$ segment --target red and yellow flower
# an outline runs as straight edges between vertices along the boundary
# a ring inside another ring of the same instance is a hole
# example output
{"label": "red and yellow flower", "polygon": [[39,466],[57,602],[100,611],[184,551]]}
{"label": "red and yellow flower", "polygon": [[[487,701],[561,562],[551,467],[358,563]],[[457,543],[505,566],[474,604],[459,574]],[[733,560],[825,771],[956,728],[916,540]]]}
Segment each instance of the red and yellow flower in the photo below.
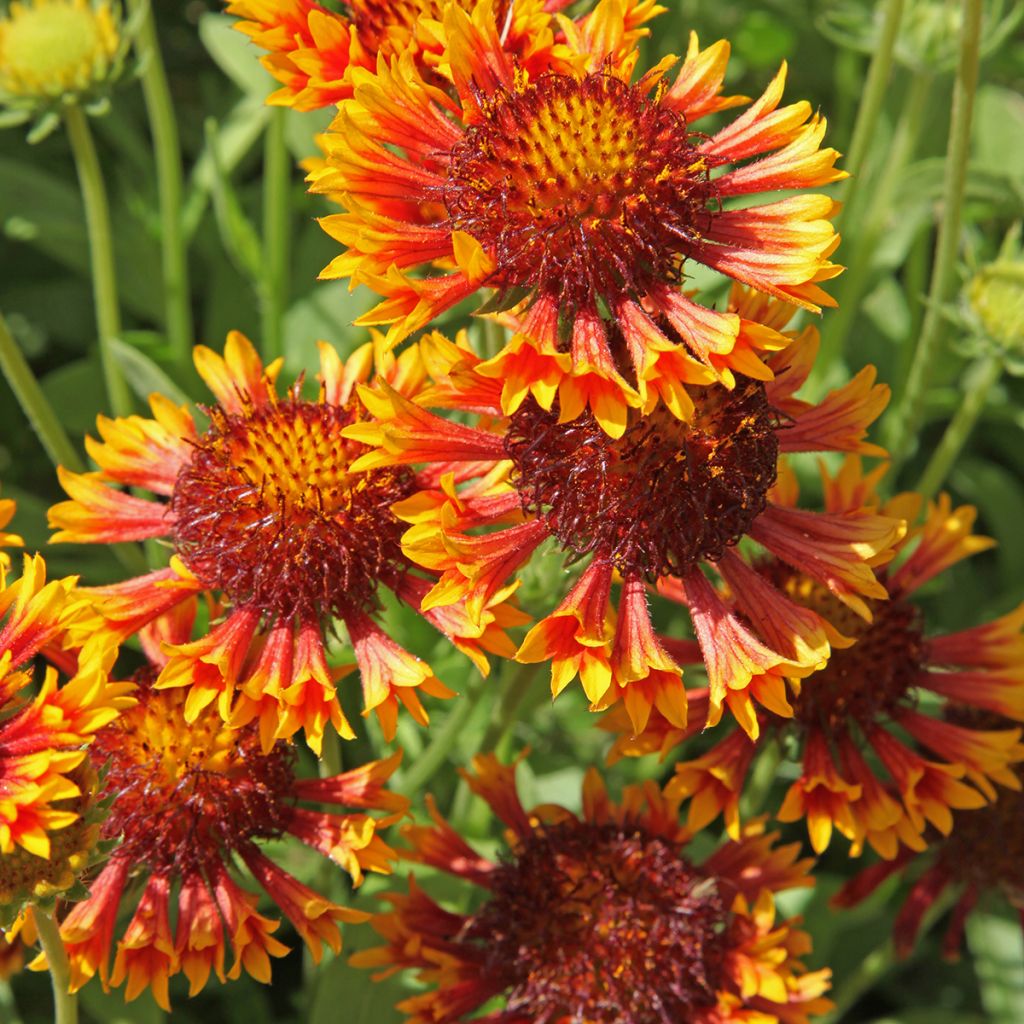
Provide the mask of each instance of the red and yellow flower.
{"label": "red and yellow flower", "polygon": [[[309,0],[231,0],[226,10],[242,19],[236,27],[267,53],[261,62],[283,86],[268,98],[270,104],[310,110],[332,105],[352,96],[358,70],[373,71],[379,59],[402,58],[415,61],[425,74],[436,73],[445,51],[444,0],[348,0],[342,14]],[[499,32],[503,48],[527,67],[538,65],[554,48],[553,20],[549,12],[565,7],[570,0],[504,0],[495,7],[495,30]],[[462,8],[473,9],[472,0],[455,0]],[[653,0],[641,0],[639,8],[654,8]]]}
{"label": "red and yellow flower", "polygon": [[[358,885],[366,871],[388,873],[394,854],[378,832],[404,814],[408,801],[383,787],[402,756],[398,754],[328,778],[298,778],[294,747],[282,740],[263,750],[256,723],[233,730],[209,707],[189,719],[182,689],[154,689],[158,663],[136,672],[138,704],[100,732],[89,754],[97,767],[105,766],[103,794],[109,799],[109,813],[101,828],[104,839],[116,845],[85,900],[74,905],[60,926],[71,964],[73,991],[98,974],[104,987],[124,985],[127,1000],[149,988],[160,1005],[168,1009],[168,980],[181,971],[188,979],[190,996],[202,990],[212,972],[222,981],[244,972],[265,983],[271,978],[270,958],[283,956],[289,949],[272,934],[281,923],[256,912],[256,896],[239,885],[234,876],[243,865],[291,923],[318,962],[324,945],[337,952],[342,944],[339,924],[366,920],[366,915],[327,899],[294,878],[259,849],[261,842],[291,835],[342,867]],[[144,630],[145,647],[159,660],[161,644],[177,645],[189,631],[188,616],[176,612]],[[121,908],[132,906],[135,912],[117,942],[112,970],[109,957]],[[224,963],[228,949],[235,957],[229,969]],[[386,812],[377,818],[366,812],[373,808]]]}
{"label": "red and yellow flower", "polygon": [[468,914],[445,910],[411,879],[408,894],[387,893],[394,910],[374,916],[372,924],[386,944],[354,955],[354,965],[379,969],[378,979],[403,969],[415,970],[429,990],[398,1004],[411,1024],[445,1024],[466,1019],[472,1011],[496,998],[504,1005],[477,1019],[495,1024],[524,1024],[536,1020],[650,1024],[671,1019],[703,1024],[758,1021],[799,1024],[828,1009],[829,970],[808,972],[798,958],[810,951],[809,937],[798,928],[799,920],[777,917],[775,893],[812,883],[809,860],[797,860],[797,846],[781,846],[756,822],[698,864],[683,852],[692,835],[678,825],[678,806],[652,784],[627,788],[617,805],[594,770],[585,777],[581,815],[551,803],[526,811],[516,791],[513,766],[502,765],[491,755],[479,755],[464,778],[506,827],[507,853],[495,862],[480,855],[430,806],[433,825],[407,827],[405,834],[413,849],[406,856],[482,888],[484,902]]}
{"label": "red and yellow flower", "polygon": [[[767,382],[738,377],[734,386],[686,386],[690,412],[685,422],[661,410],[645,416],[633,409],[621,438],[610,437],[588,412],[567,419],[527,397],[512,416],[502,416],[500,382],[480,372],[481,362],[467,347],[434,334],[420,343],[435,385],[411,400],[384,385],[359,392],[375,417],[346,429],[346,435],[376,447],[354,464],[358,470],[421,464],[420,478],[437,481],[394,506],[397,516],[411,524],[402,541],[407,556],[441,576],[421,605],[428,610],[462,603],[472,617],[516,590],[519,571],[545,541],[585,566],[560,604],[531,630],[516,655],[521,662],[552,662],[552,692],[557,695],[577,674],[595,711],[623,700],[635,732],[642,732],[653,706],[678,727],[686,723],[687,703],[679,665],[695,652],[706,663],[710,682],[707,721],[714,725],[727,705],[753,736],[758,730],[753,700],[777,710],[784,706],[785,677],[806,675],[827,660],[829,629],[819,615],[761,577],[735,547],[744,538],[812,578],[840,602],[869,620],[868,602],[887,596],[871,568],[886,561],[903,529],[900,519],[857,507],[818,513],[789,508],[775,484],[780,453],[818,450],[878,453],[863,435],[886,402],[887,388],[875,385],[871,368],[815,406],[792,398],[808,372],[817,344],[816,332],[808,331],[770,358],[774,376]],[[657,637],[647,603],[650,584],[688,606],[698,643]],[[730,606],[712,585],[701,566],[710,566],[729,587],[747,596],[741,610]],[[454,422],[427,410],[429,406],[463,411],[476,425]]]}
{"label": "red and yellow flower", "polygon": [[[423,725],[428,720],[418,695],[451,696],[427,664],[398,645],[377,626],[378,589],[383,586],[415,608],[433,580],[412,573],[400,546],[401,526],[389,506],[419,489],[414,474],[404,468],[352,473],[352,465],[365,446],[345,438],[343,431],[366,417],[355,384],[369,380],[373,359],[369,342],[343,363],[333,348],[321,342],[319,398],[306,401],[297,382],[282,398],[274,387],[280,360],[265,368],[248,340],[236,332],[229,336],[224,358],[203,346],[195,348],[196,366],[218,403],[204,410],[211,425],[201,433],[191,413],[157,394],[150,399],[154,418],[98,419],[101,440],[86,444],[100,471],[82,474],[60,471],[70,499],[49,512],[56,540],[107,543],[169,537],[175,550],[169,566],[119,584],[85,590],[93,610],[83,629],[119,642],[201,591],[216,593],[210,626],[201,637],[176,643],[157,687],[188,687],[186,713],[192,721],[211,703],[236,727],[257,719],[265,750],[302,729],[317,751],[328,722],[345,737],[353,734],[340,709],[335,685],[338,672],[328,668],[324,635],[335,619],[345,623],[362,676],[365,713],[375,711],[390,739],[400,703]],[[517,612],[496,602],[471,623],[459,607],[425,617],[486,670],[484,651],[512,653],[502,627],[520,620]],[[398,394],[413,398],[425,378],[416,351],[387,360],[383,376]],[[155,501],[135,496],[123,488],[144,488],[157,496]]]}
{"label": "red and yellow flower", "polygon": [[[959,958],[965,922],[978,903],[986,897],[1007,903],[1024,922],[1024,877],[1020,868],[1024,860],[1024,783],[1019,764],[1014,769],[1016,783],[999,791],[992,803],[980,809],[955,813],[952,827],[946,835],[930,834],[927,849],[917,852],[903,850],[897,858],[869,866],[844,885],[833,899],[834,906],[847,907],[860,903],[887,879],[898,872],[915,879],[893,923],[893,937],[897,956],[907,956],[914,948],[926,914],[947,891],[956,895],[942,946],[945,958]],[[1000,716],[957,709],[950,716],[957,725],[1000,730]]]}
{"label": "red and yellow flower", "polygon": [[[46,567],[41,555],[25,556],[21,576],[11,583],[0,573],[0,836],[0,905],[15,913],[24,902],[53,895],[69,887],[84,868],[97,839],[95,774],[87,762],[87,749],[99,731],[131,703],[127,687],[107,682],[113,652],[98,649],[82,658],[63,649],[75,614],[74,578],[46,581]],[[40,680],[34,679],[31,663],[39,655],[52,661]]]}
{"label": "red and yellow flower", "polygon": [[[953,564],[992,545],[990,539],[973,535],[974,508],[954,508],[944,494],[897,546],[897,560],[879,575],[886,600],[869,599],[870,617],[856,615],[814,580],[775,557],[754,565],[759,587],[770,583],[826,621],[834,649],[826,665],[798,680],[791,679],[778,707],[765,700],[757,713],[759,727],[766,735],[792,737],[798,742],[804,769],[778,809],[779,821],[806,820],[812,847],[821,854],[837,830],[851,842],[854,856],[868,844],[886,859],[896,857],[902,847],[923,850],[929,829],[948,835],[953,824],[953,811],[977,808],[996,799],[999,787],[1020,787],[1014,764],[1024,759],[1021,729],[1013,724],[1024,720],[1024,689],[1019,685],[1024,657],[1024,606],[990,623],[946,635],[929,635],[913,594]],[[678,764],[676,786],[692,794],[688,821],[691,828],[701,828],[722,813],[731,832],[739,828],[739,801],[756,747],[746,735],[734,732],[699,757]],[[834,478],[824,474],[826,508],[833,514],[877,504],[874,489],[885,467],[864,476],[858,459],[851,456]],[[615,755],[668,751],[687,734],[657,712],[648,724],[648,735],[618,740]],[[918,522],[921,499],[904,493],[882,507],[881,512]],[[727,600],[743,613],[752,594],[737,583]],[[607,726],[628,734],[632,727],[621,715]],[[969,716],[981,711],[992,715],[983,727]]]}
{"label": "red and yellow flower", "polygon": [[[482,287],[497,289],[506,305],[517,304],[519,337],[489,370],[501,378],[525,378],[546,410],[557,390],[566,420],[589,406],[603,427],[618,436],[625,428],[626,408],[646,408],[663,401],[676,417],[688,414],[685,387],[733,381],[734,372],[763,379],[771,375],[761,356],[785,344],[771,323],[700,305],[680,289],[688,259],[814,312],[833,302],[818,285],[840,272],[828,259],[838,241],[830,221],[835,203],[825,195],[797,195],[756,206],[748,200],[763,193],[820,186],[839,179],[835,150],[820,148],[826,123],[803,101],[780,108],[785,67],[746,112],[710,137],[692,131],[699,119],[747,101],[720,95],[730,48],[724,40],[702,50],[694,37],[674,83],[662,82],[675,58],[667,58],[635,82],[637,10],[615,0],[604,0],[578,23],[562,22],[567,53],[537,72],[518,66],[495,30],[495,4],[485,0],[468,13],[455,3],[444,10],[446,90],[425,79],[411,60],[381,61],[374,73],[364,73],[323,141],[326,160],[311,173],[312,190],[340,199],[347,212],[323,218],[323,228],[346,248],[320,275],[368,285],[385,299],[359,322],[391,325],[387,340],[397,343]],[[514,413],[516,389],[504,394],[503,412]],[[428,265],[441,271],[416,278],[411,272]]]}

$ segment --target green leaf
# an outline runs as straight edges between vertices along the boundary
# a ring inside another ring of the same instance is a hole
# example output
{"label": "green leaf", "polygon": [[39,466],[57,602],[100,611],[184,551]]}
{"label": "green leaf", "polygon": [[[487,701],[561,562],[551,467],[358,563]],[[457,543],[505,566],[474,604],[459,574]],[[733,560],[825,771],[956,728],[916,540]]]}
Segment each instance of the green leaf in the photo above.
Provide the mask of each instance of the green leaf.
{"label": "green leaf", "polygon": [[[21,239],[88,280],[90,265],[84,213],[77,189],[68,182],[36,166],[0,156],[0,225],[16,217]],[[113,205],[112,216],[115,240],[115,256],[121,301],[133,314],[158,321],[163,315],[158,247],[146,234],[137,220],[121,205]]]}
{"label": "green leaf", "polygon": [[127,382],[135,394],[144,401],[154,392],[159,392],[180,405],[193,405],[191,400],[152,358],[130,342],[131,335],[138,332],[125,332],[124,339],[112,339],[111,346]]}
{"label": "green leaf", "polygon": [[972,128],[972,163],[982,171],[1024,178],[1024,98],[1017,92],[995,85],[981,86],[976,97]]}
{"label": "green leaf", "polygon": [[233,107],[227,118],[219,125],[211,119],[207,121],[206,141],[192,172],[189,194],[184,206],[183,223],[186,236],[191,237],[197,229],[221,173],[230,174],[261,137],[271,114],[271,109],[264,104],[261,98],[246,96]]}
{"label": "green leaf", "polygon": [[1024,938],[1018,918],[1009,919],[975,910],[969,917],[966,924],[966,934],[969,948],[973,957],[983,1005],[986,1011],[988,1024],[1020,1024],[1024,1019]]}
{"label": "green leaf", "polygon": [[218,230],[223,246],[237,269],[256,285],[262,277],[262,248],[260,235],[246,215],[228,174],[220,163],[215,138],[215,125],[212,119],[206,122],[207,140],[214,157],[215,174],[213,188],[214,211]]}
{"label": "green leaf", "polygon": [[274,83],[259,61],[260,52],[246,36],[233,27],[238,20],[223,14],[207,13],[201,16],[199,23],[199,36],[207,51],[220,68],[244,93],[266,97]]}

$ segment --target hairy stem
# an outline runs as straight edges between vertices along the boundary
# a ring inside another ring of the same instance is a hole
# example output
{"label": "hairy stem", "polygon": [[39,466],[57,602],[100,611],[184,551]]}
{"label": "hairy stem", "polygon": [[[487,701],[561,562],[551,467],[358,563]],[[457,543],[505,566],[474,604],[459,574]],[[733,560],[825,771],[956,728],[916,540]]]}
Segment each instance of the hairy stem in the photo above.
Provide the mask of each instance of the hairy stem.
{"label": "hairy stem", "polygon": [[983,0],[965,0],[960,55],[955,83],[943,189],[943,211],[940,223],[925,315],[900,403],[889,420],[890,444],[894,466],[898,468],[910,453],[922,419],[931,369],[935,361],[944,326],[942,306],[950,297],[955,284],[962,202],[964,194],[970,145],[970,132],[974,100],[977,87]]}
{"label": "hairy stem", "polygon": [[926,499],[932,498],[942,485],[965,444],[986,404],[989,393],[1002,374],[1002,361],[994,355],[986,355],[977,361],[965,375],[969,383],[960,406],[948,425],[938,446],[935,450],[915,490]]}
{"label": "hairy stem", "polygon": [[288,304],[290,252],[290,220],[289,193],[292,165],[285,139],[286,109],[278,108],[272,112],[264,140],[263,245],[263,279],[261,283],[262,345],[265,359],[269,361],[282,355],[284,351],[283,332],[283,318]]}
{"label": "hairy stem", "polygon": [[54,1024],[78,1024],[78,1007],[77,996],[70,992],[70,966],[64,945],[60,935],[58,926],[54,918],[36,907],[34,911],[35,922],[41,946],[46,956],[48,967],[50,973],[55,1005]]}
{"label": "hairy stem", "polygon": [[131,396],[112,349],[112,341],[120,336],[121,326],[108,198],[96,150],[85,112],[78,106],[73,104],[65,110],[65,121],[76,165],[87,221],[94,302],[102,369],[110,408],[118,416],[127,416],[132,410]]}
{"label": "hairy stem", "polygon": [[176,119],[151,7],[146,0],[128,0],[128,6],[136,17],[143,17],[135,40],[135,48],[143,69],[141,79],[152,139],[156,167],[161,229],[162,269],[167,336],[176,362],[183,366],[188,364],[193,342],[193,329],[187,252],[183,227],[183,185],[182,160]]}

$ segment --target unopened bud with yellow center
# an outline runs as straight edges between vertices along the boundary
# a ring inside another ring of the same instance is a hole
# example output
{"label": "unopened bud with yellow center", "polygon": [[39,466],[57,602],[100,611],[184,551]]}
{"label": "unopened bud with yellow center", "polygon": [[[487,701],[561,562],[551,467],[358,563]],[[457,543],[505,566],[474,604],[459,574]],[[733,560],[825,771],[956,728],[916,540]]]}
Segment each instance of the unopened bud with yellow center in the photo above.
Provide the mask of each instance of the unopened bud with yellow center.
{"label": "unopened bud with yellow center", "polygon": [[107,79],[117,60],[121,42],[116,17],[109,3],[103,2],[94,5],[87,0],[31,0],[27,3],[13,2],[0,22],[0,90],[15,97],[53,100],[69,94],[85,94]]}

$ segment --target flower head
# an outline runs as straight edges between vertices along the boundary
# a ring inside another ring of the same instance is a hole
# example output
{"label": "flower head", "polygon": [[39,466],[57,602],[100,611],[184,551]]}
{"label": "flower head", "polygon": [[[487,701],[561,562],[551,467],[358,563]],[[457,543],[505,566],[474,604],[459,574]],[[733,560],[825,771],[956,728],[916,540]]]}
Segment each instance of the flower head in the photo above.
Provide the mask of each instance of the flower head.
{"label": "flower head", "polygon": [[[929,830],[949,834],[955,810],[978,808],[996,798],[999,786],[1019,787],[1014,764],[1024,759],[1021,729],[1013,724],[1024,720],[1024,696],[1019,685],[1024,646],[1024,607],[992,622],[948,635],[931,634],[914,599],[915,591],[955,562],[991,546],[991,540],[972,534],[973,508],[954,508],[943,495],[897,545],[895,566],[879,573],[887,600],[870,600],[870,617],[859,616],[810,578],[778,559],[764,559],[756,567],[762,580],[770,580],[800,606],[814,610],[827,623],[834,647],[826,665],[790,683],[779,707],[766,703],[758,712],[760,731],[790,737],[800,752],[804,770],[790,788],[777,814],[781,821],[806,820],[812,846],[821,854],[837,831],[849,839],[855,856],[868,844],[886,858],[894,858],[902,847],[923,850]],[[677,765],[677,785],[696,794],[690,808],[690,827],[701,827],[723,811],[731,830],[739,828],[738,802],[755,749],[747,737],[734,733],[700,757]],[[884,467],[864,476],[857,458],[850,458],[835,478],[825,476],[826,507],[832,512],[877,503],[873,490]],[[655,720],[648,740],[625,740],[618,752],[639,753],[672,747],[685,733],[663,719]],[[908,493],[894,498],[882,511],[917,521],[920,498]],[[729,599],[745,610],[745,595],[737,586]],[[984,723],[971,716],[983,710],[991,715]]]}
{"label": "flower head", "polygon": [[[829,220],[835,204],[825,195],[799,195],[762,205],[728,208],[732,198],[826,184],[843,176],[833,168],[836,151],[819,149],[825,125],[806,102],[780,108],[785,68],[747,112],[709,138],[691,129],[701,118],[746,101],[720,95],[729,49],[724,40],[702,51],[694,37],[674,83],[662,82],[674,59],[668,58],[635,82],[637,10],[649,17],[657,9],[605,0],[577,23],[562,21],[567,46],[543,68],[525,69],[506,51],[494,26],[494,4],[487,0],[468,13],[453,3],[444,13],[446,88],[425,80],[411,61],[393,60],[362,76],[324,140],[325,162],[311,174],[312,190],[338,196],[348,212],[325,217],[323,228],[346,248],[320,276],[367,284],[385,299],[360,322],[392,324],[387,337],[395,344],[483,286],[497,289],[506,306],[516,304],[522,337],[493,370],[501,378],[516,372],[578,390],[584,383],[595,392],[560,414],[567,420],[589,405],[603,427],[622,427],[623,415],[608,417],[601,405],[645,407],[651,378],[669,378],[679,393],[684,384],[732,383],[732,372],[768,376],[759,355],[780,343],[771,327],[699,305],[680,289],[688,259],[816,312],[831,301],[818,284],[840,272],[828,259],[837,242]],[[444,272],[419,278],[409,272],[429,263]]]}
{"label": "flower head", "polygon": [[[424,576],[412,576],[400,546],[401,526],[389,508],[418,487],[413,472],[401,467],[354,474],[351,466],[366,447],[345,437],[343,431],[366,416],[354,385],[369,378],[372,360],[369,343],[343,363],[332,348],[323,343],[318,399],[304,400],[298,383],[282,398],[274,387],[280,363],[264,368],[250,342],[237,332],[229,336],[224,358],[202,346],[195,349],[196,366],[218,401],[206,410],[210,425],[201,433],[190,413],[156,394],[151,400],[154,418],[98,419],[102,443],[89,439],[88,448],[101,471],[88,474],[60,473],[71,500],[55,506],[49,515],[61,541],[104,542],[169,537],[176,551],[169,567],[120,584],[86,590],[94,611],[90,627],[119,641],[202,590],[217,593],[213,624],[199,640],[181,639],[161,674],[158,687],[189,687],[188,714],[192,717],[215,700],[222,717],[237,726],[258,719],[265,749],[302,728],[317,750],[328,722],[344,735],[352,735],[336,697],[335,676],[326,664],[325,633],[335,619],[346,625],[362,675],[365,709],[375,711],[391,736],[400,702],[423,724],[427,719],[417,693],[450,696],[426,664],[391,641],[374,621],[381,586],[418,607],[419,588],[430,584]],[[457,614],[432,620],[486,669],[483,650],[502,650],[509,644],[500,627],[517,620],[513,609],[494,608],[478,623],[467,625]],[[388,365],[385,375],[399,392],[414,395],[424,378],[415,351]],[[117,486],[147,488],[158,500],[135,497]]]}
{"label": "flower head", "polygon": [[[1007,902],[1018,914],[1024,913],[1024,801],[1020,765],[1012,769],[1016,782],[1000,791],[992,803],[980,809],[955,813],[951,830],[945,835],[929,833],[927,848],[916,853],[905,849],[897,858],[868,867],[855,876],[833,898],[833,904],[844,908],[861,902],[890,876],[899,873],[914,877],[913,885],[895,920],[893,931],[897,955],[906,956],[913,950],[926,913],[947,889],[957,894],[943,943],[943,955],[952,960],[959,956],[966,919],[981,899]],[[998,716],[956,709],[949,716],[954,723],[976,729],[999,729],[1002,724]]]}
{"label": "flower head", "polygon": [[[128,1000],[149,987],[160,1005],[168,1007],[168,978],[183,971],[194,996],[214,972],[221,980],[238,977],[242,970],[263,982],[270,979],[270,959],[288,951],[272,934],[280,924],[255,912],[255,896],[238,885],[233,875],[244,864],[319,959],[324,944],[336,952],[342,944],[338,924],[365,920],[365,915],[328,900],[295,879],[260,850],[261,843],[290,834],[344,868],[358,885],[365,871],[388,872],[394,855],[377,831],[402,815],[407,801],[383,789],[401,754],[326,779],[299,779],[293,747],[281,740],[264,752],[255,724],[232,730],[209,707],[189,721],[182,689],[155,690],[156,665],[148,665],[135,674],[139,704],[99,733],[90,755],[97,766],[106,765],[103,793],[109,799],[109,813],[101,828],[104,839],[116,844],[104,868],[93,880],[88,899],[75,905],[62,924],[75,990],[98,973],[104,986],[125,984]],[[161,618],[147,640],[180,641],[181,616]],[[134,914],[117,943],[112,972],[108,962],[120,907],[135,906]],[[171,903],[176,903],[176,929],[171,933]],[[234,953],[234,964],[225,971],[226,949]],[[386,813],[376,818],[364,812],[376,808]],[[306,804],[329,805],[327,811]]]}
{"label": "flower head", "polygon": [[[242,19],[235,27],[268,52],[261,62],[283,86],[268,98],[270,104],[309,110],[329,106],[352,96],[358,70],[374,70],[379,56],[387,60],[403,54],[414,60],[428,76],[440,62],[444,51],[443,0],[349,0],[340,13],[309,0],[231,0],[226,10]],[[569,0],[518,0],[514,4],[503,0],[494,8],[495,28],[501,31],[504,48],[529,66],[554,45],[549,11],[566,6]],[[471,0],[456,0],[465,9],[472,10]]]}
{"label": "flower head", "polygon": [[[46,581],[46,567],[41,556],[25,556],[21,577],[10,583],[0,575],[0,793],[0,897],[7,925],[27,901],[50,898],[71,886],[87,864],[97,838],[96,811],[96,775],[87,760],[86,750],[98,731],[131,702],[126,686],[107,684],[111,653],[98,650],[86,658],[62,650],[75,615],[74,578]],[[40,680],[33,680],[32,660],[41,654],[62,668],[47,666]]]}
{"label": "flower head", "polygon": [[810,861],[796,861],[796,847],[778,847],[756,824],[698,864],[683,852],[691,836],[677,825],[677,807],[652,785],[628,788],[616,806],[595,771],[584,782],[582,815],[548,804],[526,812],[516,791],[513,768],[482,754],[466,779],[506,827],[507,851],[497,863],[478,855],[430,805],[434,824],[405,829],[413,850],[408,856],[482,888],[483,903],[464,915],[443,909],[412,881],[409,893],[386,895],[394,910],[376,916],[371,923],[387,944],[354,955],[353,964],[383,969],[382,976],[404,968],[415,969],[431,989],[398,1005],[410,1022],[455,1022],[497,996],[503,1004],[483,1019],[499,1024],[544,1024],[580,1020],[614,1024],[654,1024],[668,1019],[720,1024],[750,1020],[802,1022],[827,1009],[828,970],[807,973],[797,957],[810,947],[796,920],[777,919],[773,893],[812,882],[807,873]]}
{"label": "flower head", "polygon": [[[467,348],[435,335],[420,342],[435,385],[412,402],[388,388],[360,392],[376,418],[346,429],[346,435],[377,446],[356,463],[357,469],[426,463],[420,478],[438,481],[395,506],[396,515],[411,524],[402,541],[407,556],[441,575],[422,605],[432,609],[463,601],[471,616],[516,588],[518,571],[546,540],[582,569],[563,601],[531,630],[516,655],[521,662],[552,662],[552,693],[560,692],[578,674],[595,710],[623,701],[638,733],[655,705],[679,726],[685,723],[687,705],[678,664],[696,650],[707,664],[710,681],[709,724],[716,723],[727,705],[753,736],[758,728],[752,700],[778,707],[785,675],[803,676],[826,660],[829,644],[824,620],[757,575],[735,546],[749,540],[811,577],[857,614],[871,617],[866,601],[886,597],[871,568],[886,561],[903,528],[900,520],[861,508],[814,514],[789,508],[774,486],[780,453],[818,450],[878,452],[863,436],[886,402],[887,389],[874,385],[871,368],[815,406],[792,397],[809,369],[818,342],[814,331],[783,339],[789,346],[772,355],[772,380],[737,377],[734,388],[718,384],[685,387],[689,413],[683,421],[660,409],[646,415],[631,409],[619,436],[610,436],[591,413],[525,398],[512,416],[501,415],[502,382],[481,372],[481,361]],[[688,606],[698,644],[656,636],[648,607],[649,586]],[[752,597],[741,615],[728,607],[704,574],[703,565]],[[444,419],[424,406],[461,410],[477,420],[473,426]]]}

